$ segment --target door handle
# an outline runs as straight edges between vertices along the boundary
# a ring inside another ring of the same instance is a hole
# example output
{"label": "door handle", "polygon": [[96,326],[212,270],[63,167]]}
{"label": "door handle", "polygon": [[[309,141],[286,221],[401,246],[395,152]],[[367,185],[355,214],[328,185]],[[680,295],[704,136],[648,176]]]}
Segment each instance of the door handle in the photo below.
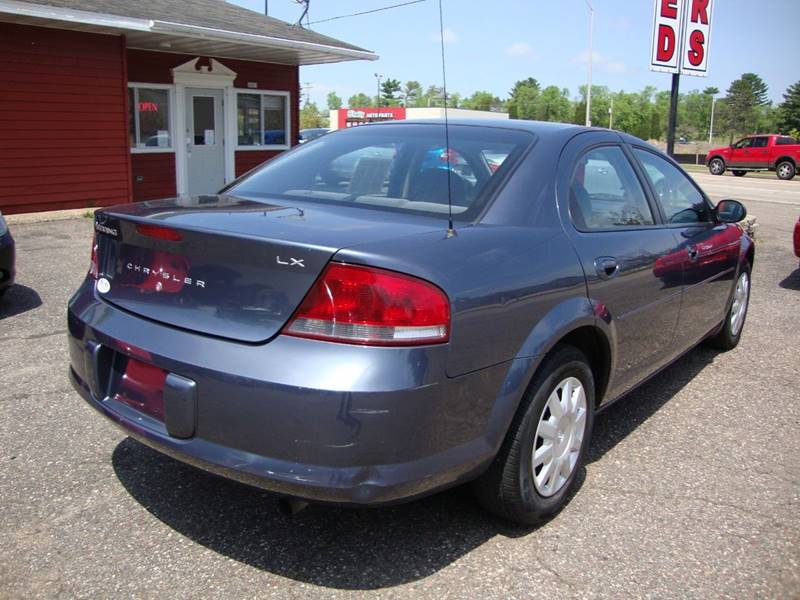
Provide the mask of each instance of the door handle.
{"label": "door handle", "polygon": [[688,255],[691,261],[696,261],[698,257],[698,250],[696,246],[688,246],[687,249]]}
{"label": "door handle", "polygon": [[616,276],[619,271],[619,265],[614,257],[598,257],[594,263],[596,271],[601,280],[608,280]]}

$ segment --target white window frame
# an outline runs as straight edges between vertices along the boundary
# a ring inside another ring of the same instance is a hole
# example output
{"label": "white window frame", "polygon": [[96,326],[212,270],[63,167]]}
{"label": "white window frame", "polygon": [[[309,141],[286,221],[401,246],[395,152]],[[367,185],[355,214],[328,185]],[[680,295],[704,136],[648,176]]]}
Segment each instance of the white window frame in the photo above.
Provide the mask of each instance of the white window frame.
{"label": "white window frame", "polygon": [[[163,89],[168,91],[168,120],[170,143],[170,147],[143,147],[129,146],[129,151],[133,154],[152,154],[175,153],[175,133],[176,129],[175,124],[175,90],[173,85],[137,82],[129,82],[127,87],[130,89]],[[129,110],[134,111],[135,125],[137,129],[136,134],[139,135],[137,113],[134,106],[128,106]],[[134,95],[134,102],[136,102],[136,92]],[[126,115],[126,122],[128,121],[129,115]]]}
{"label": "white window frame", "polygon": [[[291,93],[287,91],[234,88],[235,102],[233,113],[234,117],[235,129],[234,134],[237,140],[236,151],[264,151],[287,150],[291,148],[291,137],[292,133],[291,128],[292,119],[291,110],[292,105],[291,100]],[[286,144],[252,145],[238,145],[238,96],[241,94],[257,95],[261,96],[260,117],[263,120],[263,96],[278,96],[283,97],[285,105],[285,118]]]}

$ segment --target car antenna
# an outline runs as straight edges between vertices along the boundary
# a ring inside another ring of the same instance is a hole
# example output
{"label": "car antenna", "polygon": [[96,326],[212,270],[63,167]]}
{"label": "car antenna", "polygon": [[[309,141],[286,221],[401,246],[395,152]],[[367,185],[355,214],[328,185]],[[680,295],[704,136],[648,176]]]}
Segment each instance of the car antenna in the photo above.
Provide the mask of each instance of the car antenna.
{"label": "car antenna", "polygon": [[448,102],[446,78],[445,44],[444,33],[442,0],[438,0],[439,14],[441,54],[444,107],[445,135],[445,147],[447,166],[446,172],[447,176],[448,216],[448,223],[447,238],[453,237],[457,234],[454,229],[452,205],[451,166],[451,158],[449,134],[448,107]]}

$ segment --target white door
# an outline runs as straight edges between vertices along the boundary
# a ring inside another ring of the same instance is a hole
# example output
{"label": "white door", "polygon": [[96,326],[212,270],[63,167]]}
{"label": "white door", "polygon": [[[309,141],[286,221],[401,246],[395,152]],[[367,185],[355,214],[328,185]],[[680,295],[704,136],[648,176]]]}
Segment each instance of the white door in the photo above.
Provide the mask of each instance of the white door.
{"label": "white door", "polygon": [[223,98],[222,90],[186,88],[186,150],[188,189],[189,195],[216,194],[225,184],[225,168]]}

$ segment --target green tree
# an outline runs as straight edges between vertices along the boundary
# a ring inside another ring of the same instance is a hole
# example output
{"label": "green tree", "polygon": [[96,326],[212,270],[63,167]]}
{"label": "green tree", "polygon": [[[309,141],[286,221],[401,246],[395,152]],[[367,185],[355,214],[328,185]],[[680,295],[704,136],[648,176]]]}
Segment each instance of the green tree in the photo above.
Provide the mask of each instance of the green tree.
{"label": "green tree", "polygon": [[729,109],[723,124],[725,131],[730,134],[731,140],[736,133],[757,133],[759,120],[762,116],[762,108],[769,104],[767,86],[759,76],[753,73],[745,73],[738,79],[733,81],[727,91],[726,100]]}
{"label": "green tree", "polygon": [[353,95],[348,99],[348,107],[352,108],[371,107],[374,105],[374,99],[367,95],[360,92]]}
{"label": "green tree", "polygon": [[495,97],[490,91],[476,91],[470,96],[464,99],[461,104],[462,108],[474,110],[489,111],[500,104],[500,99]]}
{"label": "green tree", "polygon": [[517,81],[509,93],[509,99],[506,104],[511,119],[533,119],[536,109],[536,105],[540,90],[540,84],[535,78],[530,77],[526,79]]}
{"label": "green tree", "polygon": [[572,106],[567,89],[560,89],[556,86],[548,86],[542,90],[535,104],[534,115],[534,119],[542,121],[565,122],[569,122],[572,112]]}
{"label": "green tree", "polygon": [[391,105],[393,101],[397,100],[395,94],[399,93],[402,87],[400,81],[396,79],[388,78],[381,85],[381,100],[384,105]]}
{"label": "green tree", "polygon": [[404,106],[413,106],[416,101],[422,92],[422,86],[418,81],[410,80],[405,83],[402,89],[403,103]]}
{"label": "green tree", "polygon": [[782,133],[789,133],[795,131],[800,131],[800,80],[787,89],[783,95],[784,101],[779,105],[779,109],[777,128]]}
{"label": "green tree", "polygon": [[342,100],[336,93],[332,91],[327,94],[327,106],[329,110],[336,110],[342,107]]}
{"label": "green tree", "polygon": [[315,102],[308,102],[300,109],[300,129],[324,127],[327,123],[327,119],[324,118]]}

